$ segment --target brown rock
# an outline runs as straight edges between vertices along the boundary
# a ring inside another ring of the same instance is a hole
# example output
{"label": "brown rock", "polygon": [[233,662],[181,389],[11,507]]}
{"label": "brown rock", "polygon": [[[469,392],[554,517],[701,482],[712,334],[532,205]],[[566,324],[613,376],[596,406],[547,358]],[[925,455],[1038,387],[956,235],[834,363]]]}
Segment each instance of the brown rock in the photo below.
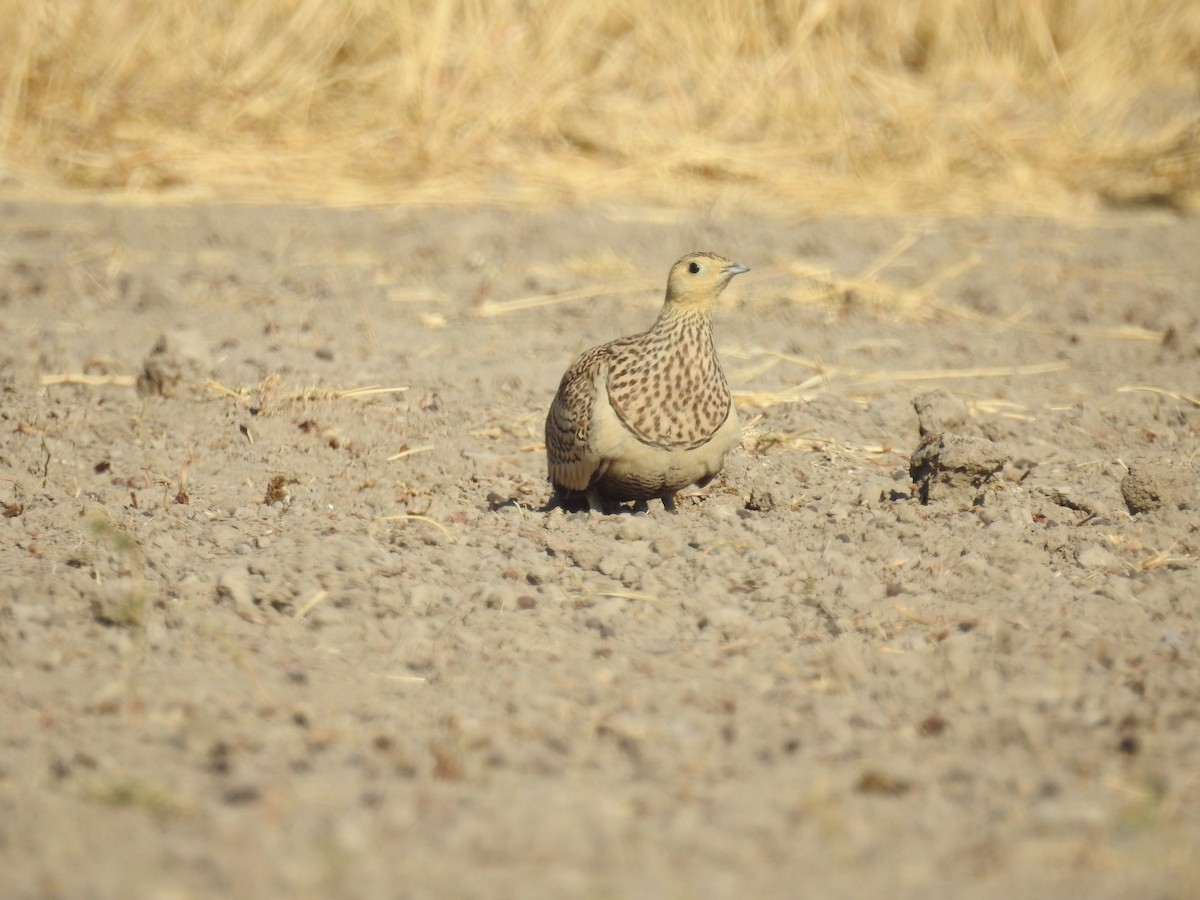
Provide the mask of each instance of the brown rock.
{"label": "brown rock", "polygon": [[203,339],[192,331],[178,331],[161,335],[145,359],[137,380],[137,391],[142,397],[157,396],[173,396],[182,383],[194,381],[202,388],[201,380],[212,364]]}
{"label": "brown rock", "polygon": [[932,501],[957,503],[964,506],[978,505],[987,484],[992,482],[1011,457],[1003,445],[984,439],[946,433],[925,436],[910,460],[910,473],[917,495],[924,505]]}
{"label": "brown rock", "polygon": [[1161,508],[1192,509],[1197,507],[1197,488],[1198,474],[1194,465],[1182,463],[1162,462],[1140,462],[1132,464],[1121,484],[1122,495],[1131,514],[1145,513]]}
{"label": "brown rock", "polygon": [[913,403],[919,422],[919,431],[922,436],[960,429],[969,421],[970,415],[966,404],[959,398],[944,389],[939,389],[923,393],[914,398]]}

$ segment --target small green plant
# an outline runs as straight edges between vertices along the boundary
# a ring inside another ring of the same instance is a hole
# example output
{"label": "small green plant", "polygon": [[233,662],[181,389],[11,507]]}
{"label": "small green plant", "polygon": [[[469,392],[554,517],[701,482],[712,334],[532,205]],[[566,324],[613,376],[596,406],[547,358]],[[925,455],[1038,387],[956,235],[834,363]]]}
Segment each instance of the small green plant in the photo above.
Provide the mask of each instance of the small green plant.
{"label": "small green plant", "polygon": [[[107,546],[120,580],[112,582],[106,589],[98,590],[92,601],[92,614],[100,624],[131,629],[135,633],[137,656],[140,660],[145,634],[145,619],[147,608],[147,598],[144,581],[145,563],[141,547],[133,536],[103,515],[97,515],[90,522],[91,535],[102,545]],[[100,576],[97,571],[96,578],[99,588]]]}
{"label": "small green plant", "polygon": [[178,812],[181,804],[163,788],[149,782],[126,776],[117,776],[112,778],[100,779],[84,786],[83,794],[90,801],[111,806],[140,808],[157,816],[168,816]]}

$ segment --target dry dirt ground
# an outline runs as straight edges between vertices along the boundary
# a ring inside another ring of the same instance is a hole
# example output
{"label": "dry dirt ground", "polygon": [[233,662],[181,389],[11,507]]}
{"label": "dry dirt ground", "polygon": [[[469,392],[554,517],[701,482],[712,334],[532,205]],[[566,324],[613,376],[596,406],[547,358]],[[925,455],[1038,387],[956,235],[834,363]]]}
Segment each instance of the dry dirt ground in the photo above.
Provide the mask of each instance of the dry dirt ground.
{"label": "dry dirt ground", "polygon": [[[1103,218],[1081,226],[1034,221],[812,221],[791,225],[605,211],[135,207],[10,201],[0,208],[0,894],[15,897],[1063,897],[1200,897],[1200,497],[1200,223],[1171,217]],[[723,297],[715,328],[747,430],[721,478],[668,513],[594,515],[548,508],[540,427],[559,376],[578,351],[650,323],[671,261],[701,247],[751,265]]]}

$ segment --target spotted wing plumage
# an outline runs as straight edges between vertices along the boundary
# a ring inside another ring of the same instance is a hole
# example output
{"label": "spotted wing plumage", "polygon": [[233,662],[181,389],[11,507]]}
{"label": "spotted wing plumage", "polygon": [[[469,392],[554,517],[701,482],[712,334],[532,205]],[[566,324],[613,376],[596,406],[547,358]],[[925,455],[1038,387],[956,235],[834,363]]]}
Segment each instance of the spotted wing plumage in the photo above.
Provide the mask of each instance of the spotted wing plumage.
{"label": "spotted wing plumage", "polygon": [[549,478],[556,488],[586,492],[603,473],[604,462],[590,440],[599,388],[607,381],[609,346],[593,348],[574,363],[564,375],[549,411],[545,426],[545,435]]}

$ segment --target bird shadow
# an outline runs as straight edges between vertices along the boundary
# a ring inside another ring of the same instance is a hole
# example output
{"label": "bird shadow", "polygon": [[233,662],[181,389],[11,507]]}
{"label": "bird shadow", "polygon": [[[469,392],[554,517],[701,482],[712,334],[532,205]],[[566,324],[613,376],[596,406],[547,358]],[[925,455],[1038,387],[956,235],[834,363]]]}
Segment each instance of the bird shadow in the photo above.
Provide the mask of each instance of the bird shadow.
{"label": "bird shadow", "polygon": [[[586,497],[582,495],[574,496],[555,493],[541,506],[535,507],[522,503],[515,498],[496,499],[489,501],[489,509],[493,512],[508,508],[519,508],[545,514],[561,509],[564,513],[587,513],[592,510]],[[610,516],[645,514],[649,512],[649,500],[624,502],[606,501],[600,514]]]}

